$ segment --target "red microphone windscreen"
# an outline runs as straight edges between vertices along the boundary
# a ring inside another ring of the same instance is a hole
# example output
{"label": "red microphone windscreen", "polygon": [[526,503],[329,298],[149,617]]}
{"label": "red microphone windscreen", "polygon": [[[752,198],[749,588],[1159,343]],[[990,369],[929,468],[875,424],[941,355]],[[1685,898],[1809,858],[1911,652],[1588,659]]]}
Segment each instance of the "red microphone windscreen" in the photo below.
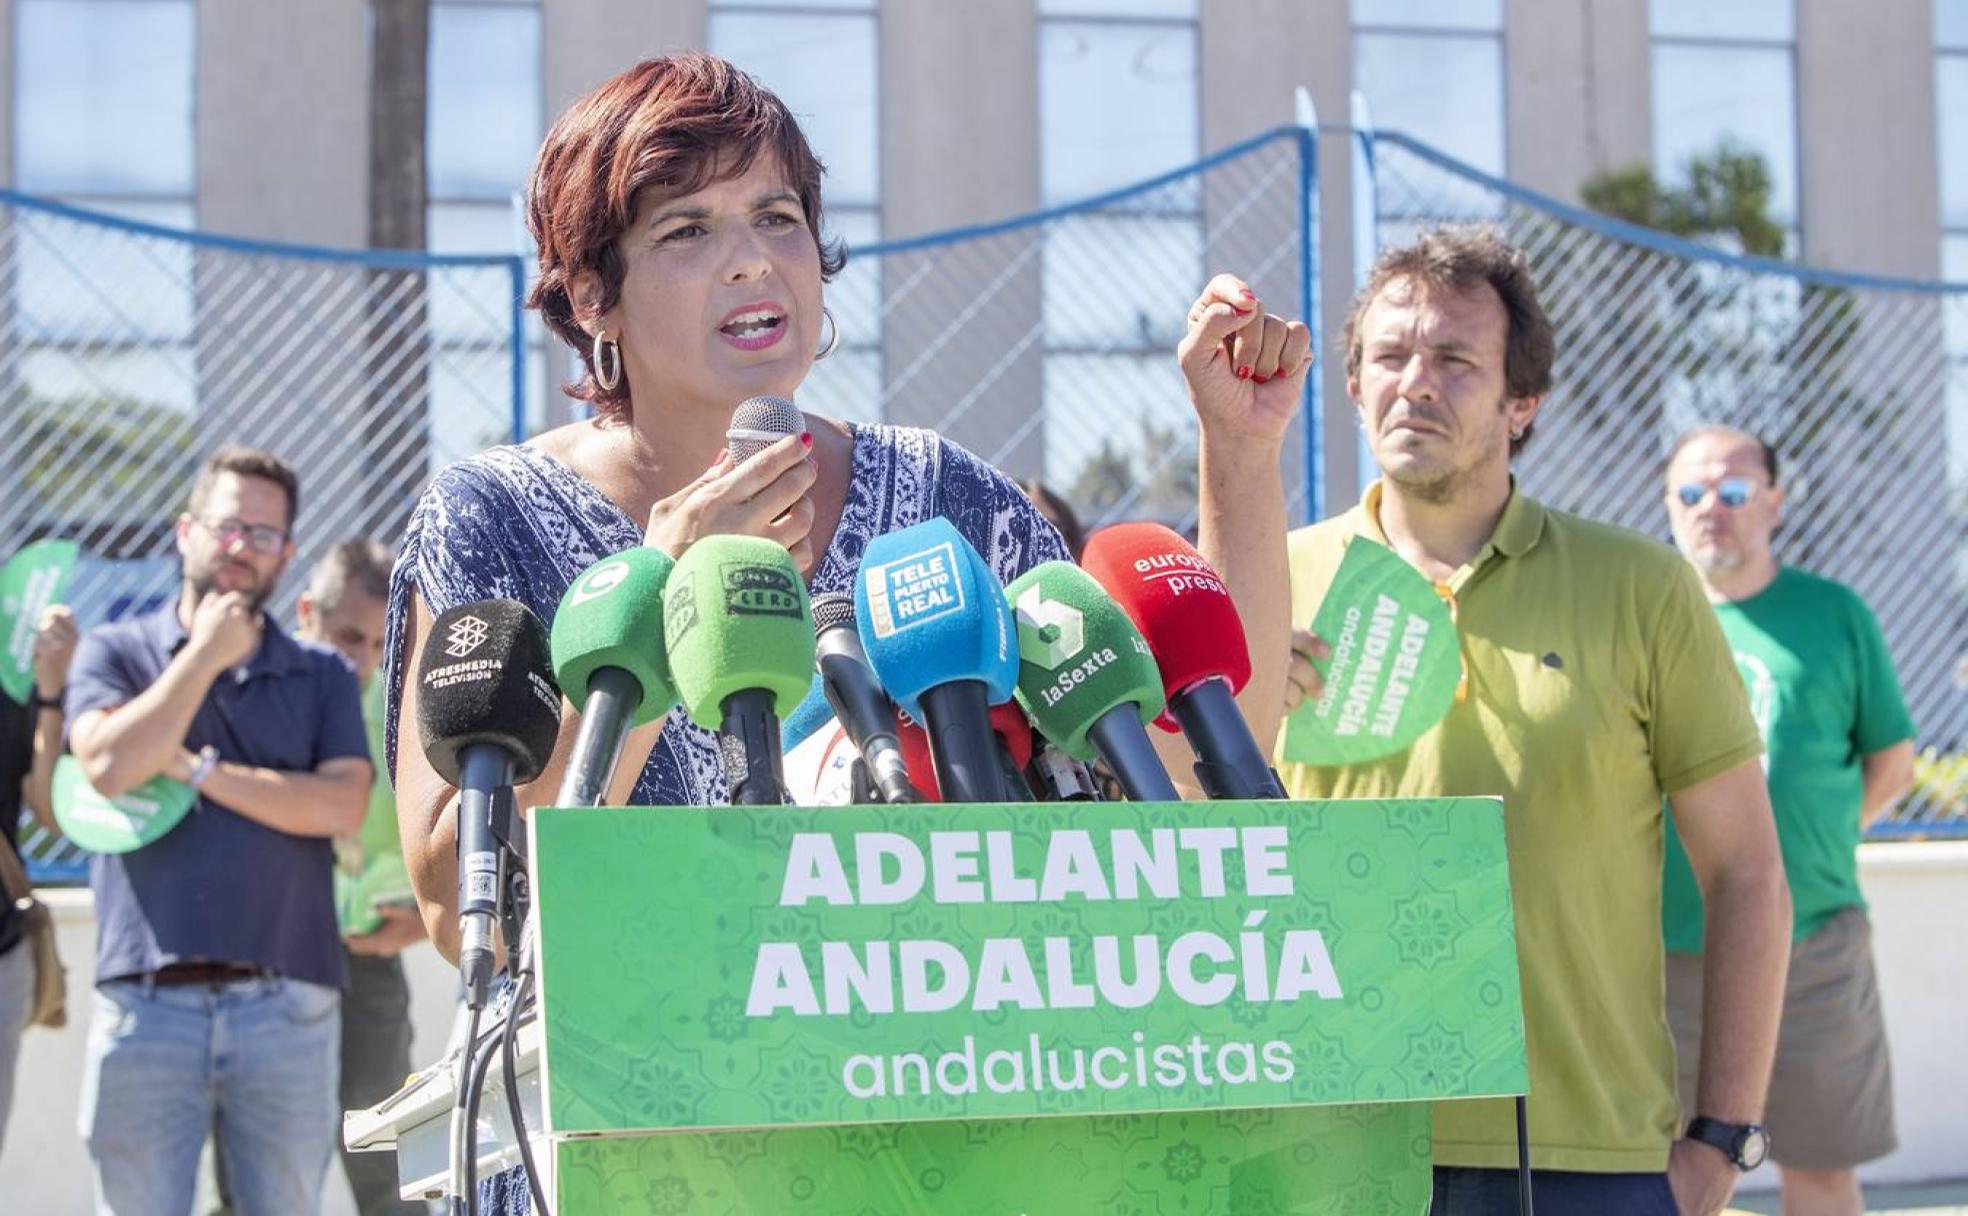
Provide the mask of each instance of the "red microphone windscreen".
{"label": "red microphone windscreen", "polygon": [[[934,769],[926,731],[905,713],[898,710],[898,740],[910,781],[927,800],[941,802],[942,798]],[[1034,732],[1029,720],[1014,700],[992,707],[990,719],[993,730],[1005,739],[1016,767],[1022,772],[1030,762],[1034,749]]]}
{"label": "red microphone windscreen", "polygon": [[1232,598],[1217,573],[1185,539],[1164,525],[1130,522],[1101,529],[1089,539],[1080,564],[1113,596],[1144,636],[1161,671],[1166,692],[1171,697],[1210,677],[1224,677],[1236,693],[1248,682],[1251,666],[1244,628]]}
{"label": "red microphone windscreen", "polygon": [[898,712],[897,738],[910,781],[927,801],[942,802],[940,790],[935,774],[926,731],[905,713]]}
{"label": "red microphone windscreen", "polygon": [[1022,772],[1030,763],[1034,750],[1034,728],[1021,707],[1014,701],[1007,701],[991,709],[991,723],[995,732],[1006,741],[1015,767]]}

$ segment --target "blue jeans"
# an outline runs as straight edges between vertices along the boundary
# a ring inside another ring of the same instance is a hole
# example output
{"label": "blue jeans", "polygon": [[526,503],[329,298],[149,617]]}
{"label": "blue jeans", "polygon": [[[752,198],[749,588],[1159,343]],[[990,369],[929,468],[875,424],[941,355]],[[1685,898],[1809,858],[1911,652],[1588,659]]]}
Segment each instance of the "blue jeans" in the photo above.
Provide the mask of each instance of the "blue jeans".
{"label": "blue jeans", "polygon": [[[1536,1216],[1680,1216],[1665,1174],[1602,1174],[1548,1170],[1532,1170],[1532,1194]],[[1434,1190],[1429,1216],[1515,1216],[1519,1209],[1519,1182],[1516,1170],[1437,1167],[1434,1171]]]}
{"label": "blue jeans", "polygon": [[339,1135],[339,992],[295,979],[252,979],[217,985],[156,986],[141,980],[106,981],[96,988],[78,1127],[93,1160],[98,1216],[187,1216],[192,1208],[199,1155],[207,1135],[215,1133],[225,1157],[232,1200],[241,1216],[315,1213]]}

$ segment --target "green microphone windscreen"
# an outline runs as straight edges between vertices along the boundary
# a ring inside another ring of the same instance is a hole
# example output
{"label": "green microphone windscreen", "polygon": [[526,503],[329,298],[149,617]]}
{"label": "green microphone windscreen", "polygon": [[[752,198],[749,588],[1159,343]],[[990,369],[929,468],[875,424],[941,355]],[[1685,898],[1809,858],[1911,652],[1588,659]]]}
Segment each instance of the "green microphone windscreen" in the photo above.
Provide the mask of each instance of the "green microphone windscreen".
{"label": "green microphone windscreen", "polygon": [[638,546],[599,560],[577,577],[558,605],[551,627],[550,646],[557,682],[579,711],[586,699],[592,674],[603,668],[620,668],[634,677],[644,692],[630,722],[640,727],[665,713],[677,701],[666,653],[663,630],[663,594],[675,562],[659,549]]}
{"label": "green microphone windscreen", "polygon": [[723,723],[722,702],[734,692],[761,688],[775,694],[775,712],[784,717],[809,692],[815,668],[815,642],[806,589],[795,561],[784,547],[758,537],[718,535],[693,543],[672,571],[664,593],[664,635],[677,694],[694,723],[715,731]]}
{"label": "green microphone windscreen", "polygon": [[1160,672],[1142,635],[1115,600],[1086,572],[1067,562],[1051,561],[1030,569],[1006,587],[1005,595],[1015,613],[1020,663],[1016,697],[1041,734],[1071,757],[1089,762],[1096,754],[1087,731],[1115,706],[1132,703],[1143,725],[1154,720],[1165,706]]}

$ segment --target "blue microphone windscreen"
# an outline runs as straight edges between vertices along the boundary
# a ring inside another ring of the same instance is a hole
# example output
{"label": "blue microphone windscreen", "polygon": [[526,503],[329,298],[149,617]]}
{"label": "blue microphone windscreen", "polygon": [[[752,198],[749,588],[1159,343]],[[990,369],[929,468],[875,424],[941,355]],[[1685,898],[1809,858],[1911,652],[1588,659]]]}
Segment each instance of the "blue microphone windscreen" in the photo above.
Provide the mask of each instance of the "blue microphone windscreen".
{"label": "blue microphone windscreen", "polygon": [[1014,622],[999,580],[987,562],[947,519],[939,517],[870,540],[854,584],[857,630],[877,679],[901,709],[921,721],[920,697],[924,690],[957,680],[981,680],[993,705],[1009,699],[1016,686],[1019,663]]}

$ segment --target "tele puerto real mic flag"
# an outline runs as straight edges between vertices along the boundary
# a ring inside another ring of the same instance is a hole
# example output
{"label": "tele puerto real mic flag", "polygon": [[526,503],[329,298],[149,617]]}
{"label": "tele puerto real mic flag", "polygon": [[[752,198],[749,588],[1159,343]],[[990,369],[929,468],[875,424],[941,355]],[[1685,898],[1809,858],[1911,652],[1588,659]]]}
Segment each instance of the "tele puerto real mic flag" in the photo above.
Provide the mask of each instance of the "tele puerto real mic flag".
{"label": "tele puerto real mic flag", "polygon": [[870,664],[899,707],[920,721],[924,716],[920,698],[925,689],[956,680],[975,680],[984,686],[987,701],[994,706],[1010,699],[1018,679],[1018,657],[1012,616],[995,573],[949,520],[937,517],[870,541],[856,585],[856,616]]}

